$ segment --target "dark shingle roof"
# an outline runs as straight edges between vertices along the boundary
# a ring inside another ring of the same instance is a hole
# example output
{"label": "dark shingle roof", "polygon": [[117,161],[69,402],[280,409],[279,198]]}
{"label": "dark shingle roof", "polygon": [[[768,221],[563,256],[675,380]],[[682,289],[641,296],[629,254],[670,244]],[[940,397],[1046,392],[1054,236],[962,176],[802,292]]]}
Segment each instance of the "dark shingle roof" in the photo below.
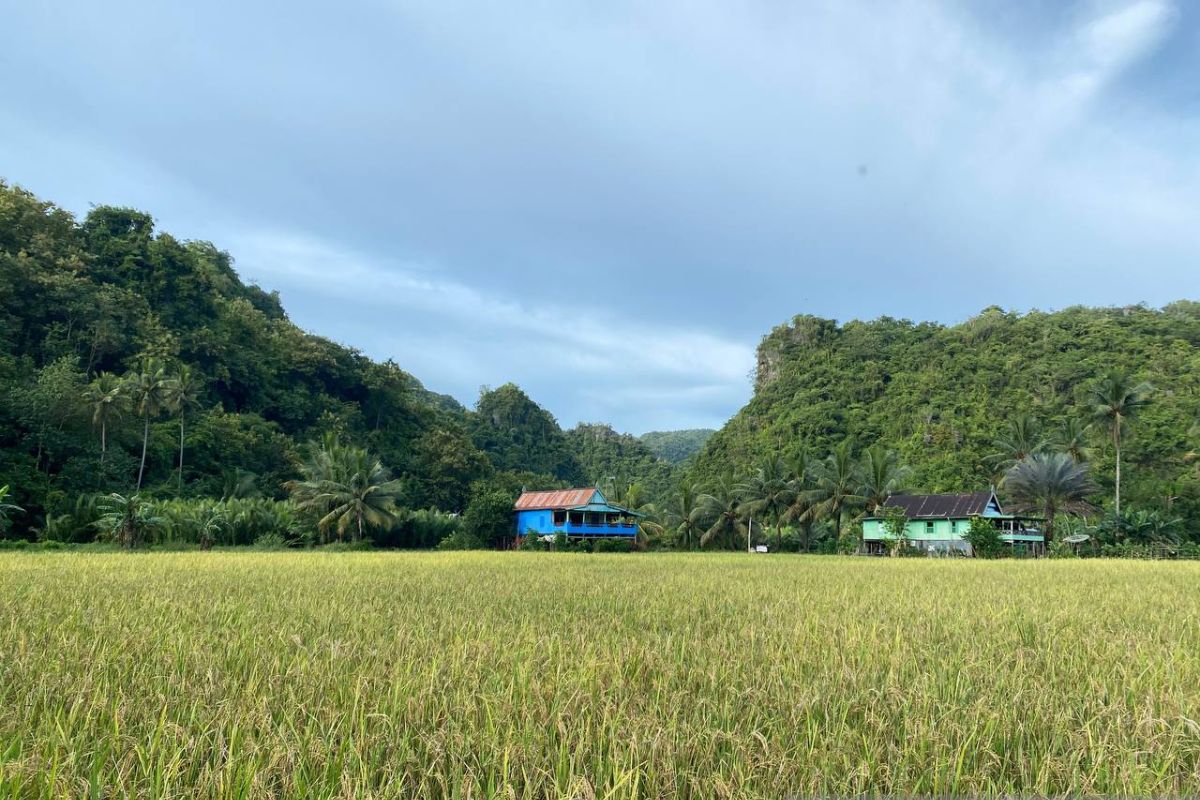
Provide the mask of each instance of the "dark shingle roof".
{"label": "dark shingle roof", "polygon": [[919,495],[896,495],[889,497],[884,504],[885,508],[901,507],[908,518],[964,518],[983,514],[993,496],[991,491],[957,494]]}

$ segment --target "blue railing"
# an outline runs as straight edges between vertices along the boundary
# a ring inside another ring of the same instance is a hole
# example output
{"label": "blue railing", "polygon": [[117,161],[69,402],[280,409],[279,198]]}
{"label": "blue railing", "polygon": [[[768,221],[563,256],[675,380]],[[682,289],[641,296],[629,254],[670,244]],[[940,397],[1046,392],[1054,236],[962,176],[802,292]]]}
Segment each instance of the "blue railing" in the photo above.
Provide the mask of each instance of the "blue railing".
{"label": "blue railing", "polygon": [[634,536],[637,532],[637,524],[592,524],[568,523],[561,526],[555,526],[550,532],[555,533],[561,530],[570,536]]}

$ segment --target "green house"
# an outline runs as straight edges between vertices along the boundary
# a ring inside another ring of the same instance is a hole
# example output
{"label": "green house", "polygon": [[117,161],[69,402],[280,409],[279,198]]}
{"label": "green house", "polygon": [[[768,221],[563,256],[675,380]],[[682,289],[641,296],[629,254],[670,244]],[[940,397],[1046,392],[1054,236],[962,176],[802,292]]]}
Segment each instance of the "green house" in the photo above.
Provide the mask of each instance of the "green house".
{"label": "green house", "polygon": [[[907,517],[906,536],[912,546],[934,555],[970,555],[970,546],[962,537],[968,531],[972,517],[981,517],[993,523],[1001,531],[1001,538],[1017,551],[1039,556],[1044,550],[1045,543],[1039,519],[1005,514],[994,491],[986,491],[962,494],[912,495],[893,495],[883,504],[884,509],[901,508]],[[863,520],[863,549],[867,554],[882,555],[889,551],[893,537],[883,528],[883,516],[872,516]]]}

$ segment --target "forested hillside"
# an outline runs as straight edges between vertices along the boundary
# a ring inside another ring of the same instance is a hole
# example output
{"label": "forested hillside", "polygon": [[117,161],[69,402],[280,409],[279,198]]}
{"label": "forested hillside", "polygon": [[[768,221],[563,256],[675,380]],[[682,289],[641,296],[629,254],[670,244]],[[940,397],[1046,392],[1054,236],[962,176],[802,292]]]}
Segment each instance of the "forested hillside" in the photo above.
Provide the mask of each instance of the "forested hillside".
{"label": "forested hillside", "polygon": [[683,430],[647,432],[638,438],[656,456],[672,464],[680,464],[700,451],[715,432],[711,429],[687,429]]}
{"label": "forested hillside", "polygon": [[276,295],[240,281],[229,254],[206,242],[184,242],[156,229],[149,214],[101,205],[82,219],[0,181],[0,484],[11,488],[7,501],[24,510],[8,516],[11,529],[30,536],[56,515],[73,509],[79,497],[115,492],[174,498],[285,497],[284,483],[302,476],[308,441],[337,441],[367,451],[396,479],[401,507],[464,511],[474,495],[514,491],[524,485],[586,484],[597,473],[628,475],[632,469],[586,455],[587,470],[554,419],[512,384],[482,394],[474,412],[429,391],[395,363],[375,363],[355,350],[305,332],[289,321]]}
{"label": "forested hillside", "polygon": [[843,323],[802,315],[766,335],[759,348],[755,392],[752,401],[710,440],[694,466],[693,476],[708,481],[728,471],[744,475],[765,455],[778,454],[791,461],[803,452],[821,459],[846,439],[857,450],[879,443],[897,453],[912,487],[930,492],[983,489],[1001,478],[995,457],[1016,421],[1028,417],[1034,429],[1031,438],[1044,442],[1076,441],[1057,447],[1089,460],[1102,503],[1113,482],[1112,444],[1101,427],[1086,428],[1091,413],[1086,392],[1105,371],[1119,369],[1150,385],[1147,405],[1125,434],[1123,492],[1131,505],[1184,515],[1194,526],[1200,519],[1200,488],[1195,457],[1200,406],[1200,303],[1178,302],[1163,308],[1070,308],[1056,312],[1009,313],[993,307],[957,326],[889,319]]}

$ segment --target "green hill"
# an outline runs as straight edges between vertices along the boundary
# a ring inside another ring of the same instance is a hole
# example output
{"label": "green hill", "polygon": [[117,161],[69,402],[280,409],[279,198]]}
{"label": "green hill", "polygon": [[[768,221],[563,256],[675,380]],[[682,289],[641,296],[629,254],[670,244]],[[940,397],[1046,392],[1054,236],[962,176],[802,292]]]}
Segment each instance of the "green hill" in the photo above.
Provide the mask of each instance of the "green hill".
{"label": "green hill", "polygon": [[[553,417],[512,384],[482,394],[474,411],[429,390],[397,364],[372,362],[356,350],[303,331],[289,320],[276,295],[240,281],[229,254],[206,242],[185,242],[157,230],[148,213],[100,205],[81,219],[0,180],[0,471],[0,486],[11,485],[13,501],[27,510],[12,522],[27,533],[86,493],[132,491],[138,470],[145,418],[128,405],[99,427],[92,393],[108,373],[114,380],[138,373],[152,360],[169,376],[189,367],[195,375],[196,399],[184,416],[182,485],[177,474],[181,431],[179,415],[163,407],[150,414],[144,492],[151,495],[220,496],[235,482],[244,490],[282,497],[282,483],[295,477],[300,446],[329,432],[370,450],[404,482],[403,504],[461,512],[467,504],[473,483],[501,471],[494,485],[589,483],[590,477]],[[638,452],[631,465],[605,463],[601,472],[635,474],[645,455]]]}
{"label": "green hill", "polygon": [[699,452],[716,431],[712,429],[688,429],[686,430],[648,432],[639,437],[642,443],[653,453],[660,458],[672,464],[680,464]]}
{"label": "green hill", "polygon": [[[743,472],[764,455],[776,452],[789,457],[803,450],[820,457],[846,438],[860,448],[878,442],[896,450],[912,469],[914,486],[931,492],[986,488],[996,477],[984,462],[1008,422],[1020,413],[1032,414],[1050,435],[1069,418],[1087,416],[1083,396],[1087,386],[1108,368],[1124,368],[1155,386],[1150,407],[1129,434],[1123,490],[1130,504],[1172,510],[1200,521],[1200,484],[1194,459],[1196,423],[1200,416],[1200,303],[1181,301],[1162,308],[1070,308],[1056,312],[1011,313],[992,306],[962,324],[949,326],[888,318],[844,323],[803,315],[767,334],[758,350],[755,395],[747,405],[709,441],[693,467],[694,476],[708,480],[727,470]],[[1103,487],[1111,486],[1112,452],[1100,435],[1092,440],[1094,473]]]}

